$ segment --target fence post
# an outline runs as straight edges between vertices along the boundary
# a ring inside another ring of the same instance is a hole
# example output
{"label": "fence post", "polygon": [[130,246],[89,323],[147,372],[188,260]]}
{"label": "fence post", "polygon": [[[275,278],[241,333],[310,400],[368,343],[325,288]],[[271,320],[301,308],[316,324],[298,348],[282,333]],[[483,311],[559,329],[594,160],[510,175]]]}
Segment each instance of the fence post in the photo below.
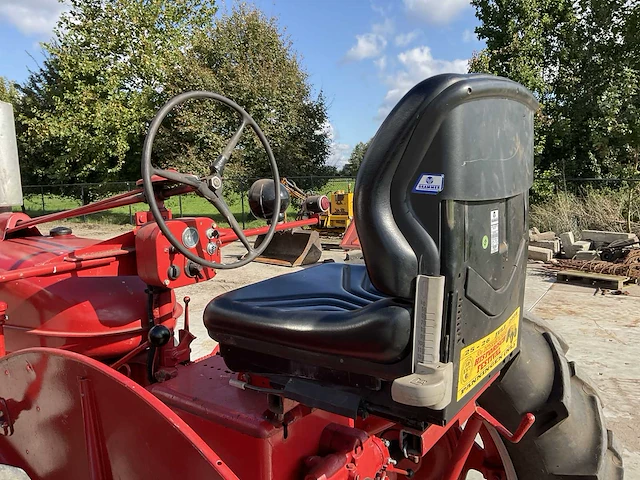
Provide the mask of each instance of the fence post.
{"label": "fence post", "polygon": [[39,188],[41,189],[41,193],[42,209],[42,214],[45,214],[45,206],[44,191],[44,187],[42,186]]}
{"label": "fence post", "polygon": [[[84,186],[84,185],[81,185],[81,200],[83,207],[85,204]],[[83,222],[86,223],[86,215],[83,215]]]}
{"label": "fence post", "polygon": [[[133,225],[134,225],[134,223],[132,211],[132,206],[133,205],[129,204],[129,208],[130,224]],[[128,192],[129,191],[131,191],[131,182],[126,182]]]}
{"label": "fence post", "polygon": [[242,221],[242,225],[243,231],[246,227],[245,220],[245,213],[244,200],[246,191],[244,182],[245,181],[241,180],[241,209]]}

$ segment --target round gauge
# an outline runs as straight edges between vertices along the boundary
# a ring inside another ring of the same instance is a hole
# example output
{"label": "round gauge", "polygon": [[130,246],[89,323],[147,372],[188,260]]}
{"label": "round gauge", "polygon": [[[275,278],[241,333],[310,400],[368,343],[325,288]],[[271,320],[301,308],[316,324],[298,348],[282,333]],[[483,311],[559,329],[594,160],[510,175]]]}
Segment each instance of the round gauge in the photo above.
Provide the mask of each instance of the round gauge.
{"label": "round gauge", "polygon": [[199,236],[198,232],[195,228],[191,227],[187,227],[182,234],[182,242],[185,247],[190,248],[194,248],[199,242]]}

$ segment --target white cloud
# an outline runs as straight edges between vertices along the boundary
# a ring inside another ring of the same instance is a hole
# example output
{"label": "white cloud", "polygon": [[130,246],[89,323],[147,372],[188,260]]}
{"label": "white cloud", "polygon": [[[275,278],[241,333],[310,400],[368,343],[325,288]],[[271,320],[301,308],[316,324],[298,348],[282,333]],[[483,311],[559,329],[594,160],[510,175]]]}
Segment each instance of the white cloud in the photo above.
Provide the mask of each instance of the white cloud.
{"label": "white cloud", "polygon": [[[393,20],[387,17],[380,23],[374,23],[371,27],[371,31],[361,35],[356,35],[356,44],[349,49],[345,56],[345,60],[350,61],[357,61],[366,59],[379,57],[383,52],[387,45],[387,38],[395,32],[395,26]],[[371,4],[373,10],[381,15],[384,15],[384,8]]]}
{"label": "white cloud", "polygon": [[327,161],[327,165],[331,166],[335,166],[338,170],[342,169],[348,162],[351,153],[353,149],[351,146],[345,143],[333,143],[332,146],[329,157]]}
{"label": "white cloud", "polygon": [[479,41],[474,31],[469,29],[465,29],[462,36],[463,42],[467,43]]}
{"label": "white cloud", "polygon": [[407,12],[410,16],[417,18],[432,24],[447,24],[451,21],[466,8],[470,6],[470,0],[404,0],[404,5]]}
{"label": "white cloud", "polygon": [[374,63],[378,69],[382,70],[381,71],[385,70],[387,64],[387,60],[386,56],[383,56],[378,59],[374,61]]}
{"label": "white cloud", "polygon": [[403,47],[408,45],[418,38],[421,32],[419,30],[415,30],[404,34],[400,34],[395,37],[395,45]]}
{"label": "white cloud", "polygon": [[378,57],[383,51],[387,43],[386,39],[381,35],[373,33],[367,33],[362,35],[356,35],[356,44],[347,53],[345,57],[348,60],[354,61]]}
{"label": "white cloud", "polygon": [[68,6],[56,0],[2,0],[0,3],[0,18],[15,26],[23,33],[29,35],[46,35],[51,34],[53,28],[56,24],[59,17],[62,12],[68,9]]}
{"label": "white cloud", "polygon": [[336,167],[340,170],[347,163],[353,148],[349,144],[343,143],[339,141],[340,134],[331,123],[327,121],[322,127],[322,131],[327,133],[330,141],[330,149],[329,156],[327,160],[327,165]]}
{"label": "white cloud", "polygon": [[374,12],[379,15],[384,17],[385,16],[389,14],[391,10],[391,6],[378,5],[372,2],[371,3],[371,7]]}
{"label": "white cloud", "polygon": [[432,54],[429,46],[420,46],[400,53],[397,58],[401,67],[397,72],[388,76],[385,81],[389,89],[378,111],[378,118],[384,118],[406,92],[421,81],[429,77],[442,73],[465,73],[467,69],[468,60],[464,59],[447,60],[435,59]]}
{"label": "white cloud", "polygon": [[394,32],[395,28],[393,21],[387,17],[382,23],[374,24],[372,26],[372,33],[377,34],[382,36],[386,36],[391,34]]}

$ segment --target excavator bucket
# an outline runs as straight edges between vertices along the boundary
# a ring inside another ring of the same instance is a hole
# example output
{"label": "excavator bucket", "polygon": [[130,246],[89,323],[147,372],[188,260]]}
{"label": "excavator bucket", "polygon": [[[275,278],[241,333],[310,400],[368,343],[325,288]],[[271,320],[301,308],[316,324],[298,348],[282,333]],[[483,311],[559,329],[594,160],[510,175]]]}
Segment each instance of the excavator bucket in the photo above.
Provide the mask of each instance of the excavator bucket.
{"label": "excavator bucket", "polygon": [[[255,259],[258,262],[291,267],[316,263],[320,259],[322,252],[322,248],[318,231],[310,231],[298,229],[276,232],[271,242],[262,255]],[[264,239],[265,235],[259,235],[254,245],[256,249]]]}

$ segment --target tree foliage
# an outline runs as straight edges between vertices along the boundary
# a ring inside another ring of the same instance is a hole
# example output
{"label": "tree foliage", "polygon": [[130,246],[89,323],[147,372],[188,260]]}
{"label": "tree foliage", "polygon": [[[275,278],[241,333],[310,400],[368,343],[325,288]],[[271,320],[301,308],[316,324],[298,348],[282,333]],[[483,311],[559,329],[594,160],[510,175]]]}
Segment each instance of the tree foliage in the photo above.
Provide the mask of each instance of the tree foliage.
{"label": "tree foliage", "polygon": [[[275,19],[267,18],[256,9],[239,5],[230,14],[215,17],[214,0],[70,0],[71,10],[60,18],[53,40],[44,44],[45,60],[41,68],[33,72],[22,87],[18,131],[25,181],[30,183],[45,182],[95,182],[138,179],[141,148],[147,126],[158,108],[171,96],[189,90],[209,90],[231,98],[253,116],[269,139],[282,174],[322,175],[329,150],[329,137],[322,127],[326,121],[326,105],[322,95],[313,98],[309,81],[289,40],[278,27]],[[207,173],[209,164],[239,125],[239,118],[227,109],[216,106],[210,101],[194,101],[180,107],[166,120],[153,153],[158,164],[174,166],[193,173]],[[227,174],[254,177],[269,175],[268,163],[262,148],[247,128]]]}
{"label": "tree foliage", "polygon": [[27,168],[23,168],[29,180],[73,182],[113,180],[138,176],[141,141],[148,121],[163,98],[162,90],[171,73],[182,60],[183,51],[190,35],[208,23],[216,9],[206,0],[70,0],[71,9],[63,15],[54,31],[54,39],[43,45],[46,58],[41,68],[32,73],[22,89],[24,94],[21,109],[19,138]]}
{"label": "tree foliage", "polygon": [[541,107],[536,117],[536,169],[547,176],[582,177],[619,175],[624,170],[637,170],[637,157],[640,146],[638,107],[639,82],[638,44],[637,33],[639,9],[639,1],[615,0],[596,2],[589,0],[471,0],[481,24],[476,30],[478,37],[486,41],[486,49],[476,53],[470,62],[470,70],[501,75],[520,82],[532,91],[540,101]]}
{"label": "tree foliage", "polygon": [[371,141],[371,140],[365,142],[359,142],[354,148],[347,162],[343,168],[341,174],[348,176],[355,176],[359,169]]}
{"label": "tree foliage", "polygon": [[16,88],[15,83],[4,77],[0,75],[0,101],[2,101],[13,104],[14,106],[18,104],[19,98],[19,94]]}
{"label": "tree foliage", "polygon": [[[173,94],[188,90],[207,90],[219,93],[232,99],[241,106],[254,118],[269,140],[282,175],[323,175],[327,169],[325,162],[329,152],[329,138],[323,126],[327,122],[326,104],[321,92],[316,98],[312,94],[308,76],[303,69],[288,37],[279,29],[275,18],[267,18],[259,10],[241,4],[216,20],[215,24],[194,36],[192,50],[167,86],[168,93]],[[209,164],[238,127],[241,120],[236,114],[209,101],[193,103],[177,110],[175,115],[169,120],[157,156],[165,163],[187,168],[198,174],[208,173]],[[267,157],[256,136],[247,129],[226,171],[225,175],[252,179],[271,175]]]}

